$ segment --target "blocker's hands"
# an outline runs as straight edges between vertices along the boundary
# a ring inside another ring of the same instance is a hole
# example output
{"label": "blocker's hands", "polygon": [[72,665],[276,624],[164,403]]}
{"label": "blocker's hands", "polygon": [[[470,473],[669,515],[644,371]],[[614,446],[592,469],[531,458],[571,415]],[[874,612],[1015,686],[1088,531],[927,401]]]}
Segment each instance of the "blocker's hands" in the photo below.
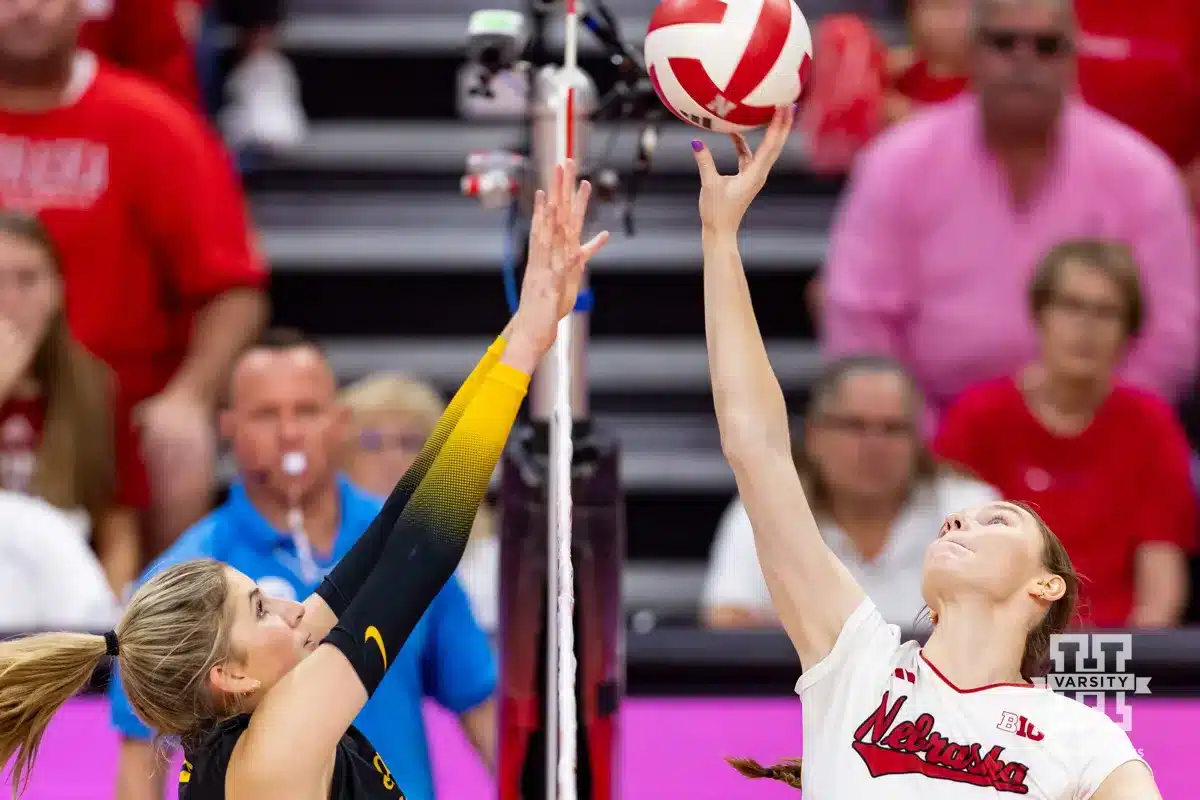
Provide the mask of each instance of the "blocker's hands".
{"label": "blocker's hands", "polygon": [[741,134],[731,134],[738,156],[738,173],[731,176],[722,175],[717,171],[711,152],[697,139],[692,144],[701,177],[701,189],[699,201],[700,216],[705,230],[728,232],[736,231],[752,201],[765,184],[768,174],[782,152],[792,127],[795,112],[792,107],[778,109],[767,129],[763,140],[757,152],[753,152]]}
{"label": "blocker's hands", "polygon": [[586,264],[609,240],[609,231],[603,231],[584,244],[580,242],[592,187],[586,180],[576,186],[577,166],[569,160],[557,167],[548,193],[540,190],[536,195],[529,242],[529,255],[523,280],[517,318],[524,328],[544,340],[547,348],[553,343],[557,330],[557,323],[573,310],[584,277]]}

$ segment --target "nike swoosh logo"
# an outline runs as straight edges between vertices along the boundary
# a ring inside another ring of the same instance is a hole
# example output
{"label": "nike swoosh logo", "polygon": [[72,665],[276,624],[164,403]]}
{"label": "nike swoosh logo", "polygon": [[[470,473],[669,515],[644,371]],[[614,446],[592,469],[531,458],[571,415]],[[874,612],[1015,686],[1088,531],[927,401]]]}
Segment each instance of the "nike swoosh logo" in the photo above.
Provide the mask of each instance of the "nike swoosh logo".
{"label": "nike swoosh logo", "polygon": [[380,652],[385,670],[387,669],[388,660],[384,643],[380,631],[374,626],[369,626],[366,630],[364,636],[364,642],[374,641]]}

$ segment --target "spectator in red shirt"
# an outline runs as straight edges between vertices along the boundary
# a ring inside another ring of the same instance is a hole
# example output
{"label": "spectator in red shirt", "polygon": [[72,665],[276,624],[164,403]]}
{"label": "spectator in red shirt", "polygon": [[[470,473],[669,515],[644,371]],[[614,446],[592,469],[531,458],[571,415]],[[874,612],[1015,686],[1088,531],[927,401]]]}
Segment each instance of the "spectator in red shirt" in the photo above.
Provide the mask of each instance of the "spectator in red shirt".
{"label": "spectator in red shirt", "polygon": [[1084,622],[1103,627],[1162,627],[1178,624],[1188,597],[1187,551],[1192,547],[1197,520],[1189,470],[1189,452],[1182,428],[1167,405],[1155,397],[1114,380],[1115,369],[1142,325],[1144,311],[1136,266],[1126,246],[1092,240],[1077,240],[1055,247],[1039,267],[1031,284],[1030,302],[1040,339],[1039,360],[1017,376],[985,383],[965,392],[946,414],[934,448],[944,457],[963,465],[1011,499],[1031,503],[1058,534],[1084,579]]}
{"label": "spectator in red shirt", "polygon": [[80,0],[84,6],[85,21],[80,30],[79,46],[92,51],[109,62],[136,72],[167,90],[180,100],[197,109],[202,107],[194,50],[199,28],[200,4],[189,0]]}
{"label": "spectator in red shirt", "polygon": [[888,100],[888,122],[895,122],[905,117],[914,109],[952,99],[966,89],[968,83],[967,62],[969,55],[969,24],[970,0],[910,0],[908,20],[912,46],[893,48],[889,55],[889,70],[891,89]]}
{"label": "spectator in red shirt", "polygon": [[138,512],[148,505],[147,483],[129,413],[109,369],[87,351],[69,334],[63,312],[63,288],[56,252],[43,226],[33,218],[0,211],[0,489],[37,496],[67,512],[79,512],[86,517],[93,547],[116,596],[136,577],[141,563]]}
{"label": "spectator in red shirt", "polygon": [[156,509],[160,510],[154,530],[168,540],[208,510],[215,460],[212,416],[234,357],[254,338],[265,317],[264,267],[252,244],[245,206],[232,164],[203,120],[158,88],[75,48],[80,14],[78,0],[34,0],[17,4],[0,4],[0,207],[37,213],[61,252],[68,324],[81,343],[115,370],[123,392],[138,408]]}
{"label": "spectator in red shirt", "polygon": [[1081,34],[1079,42],[1079,79],[1081,94],[1087,102],[1129,125],[1166,152],[1185,174],[1194,203],[1200,202],[1200,4],[1192,0],[1156,0],[1151,4],[1122,0],[1074,0]]}

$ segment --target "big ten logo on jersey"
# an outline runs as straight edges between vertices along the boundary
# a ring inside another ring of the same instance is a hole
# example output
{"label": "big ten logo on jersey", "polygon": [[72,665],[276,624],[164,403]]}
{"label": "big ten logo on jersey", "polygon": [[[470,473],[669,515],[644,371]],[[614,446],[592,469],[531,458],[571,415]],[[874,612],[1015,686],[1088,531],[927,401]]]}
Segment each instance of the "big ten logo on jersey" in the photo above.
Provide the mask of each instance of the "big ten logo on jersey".
{"label": "big ten logo on jersey", "polygon": [[267,596],[275,599],[293,601],[297,600],[297,596],[295,590],[290,582],[282,578],[274,576],[265,576],[258,579],[256,583],[259,589]]}
{"label": "big ten logo on jersey", "polygon": [[403,799],[405,795],[399,788],[390,771],[380,755],[375,753],[372,764],[381,777],[384,788],[389,792],[394,791]]}
{"label": "big ten logo on jersey", "polygon": [[45,209],[77,209],[90,207],[107,190],[109,174],[109,150],[106,144],[80,139],[57,139],[41,140],[18,136],[0,136],[0,202],[4,207],[33,213]]}
{"label": "big ten logo on jersey", "polygon": [[1045,734],[1038,729],[1025,716],[1006,711],[1002,713],[1001,719],[997,726],[998,729],[1036,742],[1045,739]]}
{"label": "big ten logo on jersey", "polygon": [[1052,635],[1050,643],[1051,666],[1048,676],[1034,680],[1052,691],[1069,695],[1078,701],[1095,707],[1109,715],[1127,733],[1133,730],[1133,709],[1127,699],[1127,695],[1149,695],[1149,677],[1137,677],[1128,667],[1132,654],[1132,636],[1126,633],[1073,633]]}

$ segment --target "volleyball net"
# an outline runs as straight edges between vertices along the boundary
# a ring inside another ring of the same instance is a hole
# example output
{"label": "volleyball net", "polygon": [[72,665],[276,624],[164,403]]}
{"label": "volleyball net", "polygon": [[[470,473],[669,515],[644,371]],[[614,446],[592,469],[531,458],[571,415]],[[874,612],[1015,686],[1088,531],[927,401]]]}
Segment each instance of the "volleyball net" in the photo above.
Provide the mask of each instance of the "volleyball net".
{"label": "volleyball net", "polygon": [[[532,423],[515,431],[501,468],[500,662],[501,666],[500,736],[497,778],[500,800],[609,800],[615,797],[616,714],[623,680],[620,578],[624,557],[624,515],[616,439],[594,425],[589,412],[584,370],[591,297],[586,285],[573,313],[560,323],[556,345],[535,374],[530,400]],[[583,162],[596,98],[591,78],[581,72],[578,55],[581,12],[573,0],[566,0],[548,12],[545,27],[563,25],[563,60],[531,74],[530,171],[544,189],[558,164],[568,159]]]}
{"label": "volleyball net", "polygon": [[[552,354],[556,367],[553,372],[554,400],[550,419],[548,505],[550,512],[549,534],[552,553],[548,565],[548,658],[554,659],[547,691],[550,708],[547,736],[547,785],[556,786],[553,796],[559,800],[577,800],[577,669],[574,638],[574,587],[572,497],[574,415],[571,402],[572,368],[583,369],[583,364],[571,364],[573,326],[569,319],[561,321]],[[556,162],[561,163],[577,157],[575,73],[578,69],[578,16],[576,0],[566,0],[564,19],[564,60],[558,84],[558,98],[555,110]]]}

